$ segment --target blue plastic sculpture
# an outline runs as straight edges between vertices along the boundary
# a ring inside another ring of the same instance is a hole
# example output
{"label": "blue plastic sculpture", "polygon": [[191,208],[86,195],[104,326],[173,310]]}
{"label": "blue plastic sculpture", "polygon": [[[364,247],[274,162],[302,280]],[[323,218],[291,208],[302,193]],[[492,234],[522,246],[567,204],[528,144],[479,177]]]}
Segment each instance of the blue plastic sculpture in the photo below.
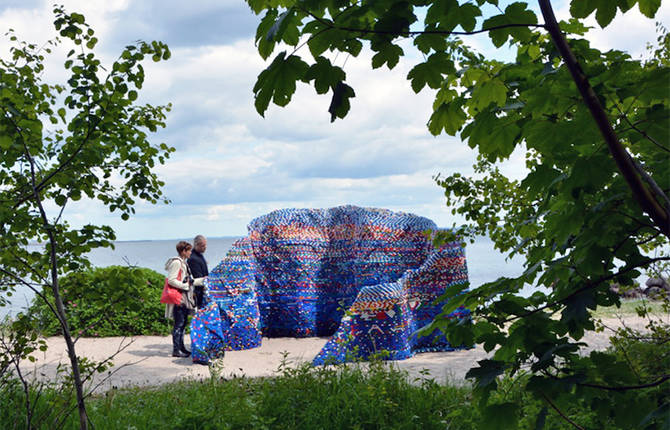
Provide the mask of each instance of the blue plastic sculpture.
{"label": "blue plastic sculpture", "polygon": [[[206,361],[221,354],[223,350],[239,350],[260,346],[262,337],[281,337],[332,336],[314,360],[314,364],[366,359],[372,354],[384,351],[387,359],[405,359],[422,350],[441,351],[454,349],[441,335],[417,337],[415,332],[430,322],[442,309],[433,302],[447,289],[468,282],[463,248],[456,241],[435,249],[426,235],[426,231],[438,229],[428,218],[381,209],[342,206],[329,209],[293,209],[279,210],[253,220],[248,227],[248,236],[236,242],[222,262],[212,270],[207,281],[208,305],[198,311],[192,322],[191,335],[194,360]],[[459,309],[450,316],[463,319],[470,314],[466,309]]]}

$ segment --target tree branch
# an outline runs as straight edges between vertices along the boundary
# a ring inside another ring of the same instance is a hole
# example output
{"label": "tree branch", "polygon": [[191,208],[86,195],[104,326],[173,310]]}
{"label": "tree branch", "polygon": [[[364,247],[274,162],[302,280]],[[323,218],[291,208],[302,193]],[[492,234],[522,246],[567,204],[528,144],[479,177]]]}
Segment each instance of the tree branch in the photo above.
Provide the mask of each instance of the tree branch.
{"label": "tree branch", "polygon": [[305,45],[309,43],[310,41],[323,33],[327,31],[332,30],[332,27],[328,27],[330,28],[325,28],[321,30],[309,37],[306,41],[295,47],[291,54],[289,55],[293,55],[300,49]]}
{"label": "tree branch", "polygon": [[664,205],[665,211],[670,211],[670,199],[663,191],[653,179],[644,169],[640,163],[640,162],[631,157],[631,161],[641,177],[649,186],[656,194],[661,200]]}
{"label": "tree branch", "polygon": [[[16,370],[16,374],[18,378],[21,383],[24,393],[25,399],[24,403],[26,412],[26,428],[29,429],[33,428],[32,424],[33,416],[34,404],[31,408],[30,395],[30,389],[29,385],[21,371],[20,362],[20,358],[24,350],[19,350],[18,355],[14,354],[10,354],[12,355],[10,359]],[[11,347],[4,342],[4,339],[0,339],[3,345],[3,347],[8,353],[13,352]]]}
{"label": "tree branch", "polygon": [[9,276],[30,289],[39,297],[45,302],[50,309],[56,316],[61,326],[63,326],[63,322],[60,317],[53,305],[49,302],[44,294],[32,285],[29,283],[3,268],[0,268],[0,272],[4,273],[5,275]]}
{"label": "tree branch", "polygon": [[654,382],[632,386],[622,386],[616,387],[610,386],[606,386],[595,384],[581,383],[577,383],[577,385],[585,387],[594,388],[604,390],[621,392],[640,389],[654,387],[660,385],[666,381],[670,379],[670,375],[664,375]]}
{"label": "tree branch", "polygon": [[[90,118],[88,123],[89,125],[87,132],[79,146],[76,148],[68,158],[58,165],[58,167],[39,182],[36,186],[36,190],[39,192],[45,187],[49,180],[61,171],[75,159],[86,143],[88,143],[92,133],[96,130],[98,125],[102,121],[103,115],[108,108],[100,103],[92,102],[93,103],[87,107],[87,117],[89,117],[88,112],[89,114],[94,107],[100,107],[102,111],[97,120],[91,128]],[[17,199],[15,205],[12,207],[16,208],[25,201],[31,198],[31,193],[25,196]],[[104,85],[115,75],[114,71],[106,77]],[[116,87],[107,100],[109,104],[109,98],[111,98],[116,93]]]}
{"label": "tree branch", "polygon": [[474,35],[495,30],[506,28],[517,28],[521,27],[528,28],[546,28],[545,24],[538,24],[530,23],[526,24],[518,23],[513,23],[489,27],[489,28],[471,31],[457,31],[435,30],[405,31],[377,30],[366,28],[358,28],[338,26],[332,21],[323,19],[315,15],[310,11],[300,7],[298,9],[311,17],[318,22],[330,28],[350,32],[365,34],[381,34],[392,35],[400,37],[407,37],[425,34],[434,34],[447,36],[454,35]]}
{"label": "tree branch", "polygon": [[657,232],[648,238],[639,242],[636,242],[636,245],[639,246],[645,244],[654,240],[663,233],[660,232]]}
{"label": "tree branch", "polygon": [[541,395],[544,399],[560,416],[562,418],[567,422],[577,429],[582,430],[584,430],[584,428],[580,426],[568,417],[552,402],[548,396],[541,392]]}
{"label": "tree branch", "polygon": [[[54,234],[54,226],[50,224],[40,196],[39,191],[36,187],[36,182],[35,161],[26,143],[25,139],[20,133],[25,156],[28,161],[30,169],[30,173],[29,177],[32,190],[32,197],[39,211],[43,226],[49,238],[50,246],[49,252],[51,279],[52,277],[51,287],[54,298],[57,314],[62,321],[64,339],[67,345],[67,351],[71,362],[73,379],[77,397],[77,403],[80,419],[80,426],[82,430],[88,429],[88,415],[86,411],[83,394],[81,378],[78,359],[69,329],[63,304],[58,285],[58,268],[56,256],[56,245],[57,241]],[[17,132],[22,133],[19,127],[14,123]]]}
{"label": "tree branch", "polygon": [[644,130],[639,129],[636,125],[632,123],[628,117],[621,109],[617,103],[617,108],[621,114],[622,118],[628,123],[630,129],[631,129],[643,136],[647,140],[656,146],[660,149],[666,152],[670,152],[670,149],[666,147],[660,143],[655,139],[647,134]]}
{"label": "tree branch", "polygon": [[571,298],[582,292],[586,291],[604,282],[608,281],[628,272],[657,261],[670,261],[670,257],[657,257],[653,258],[650,258],[639,264],[625,268],[616,273],[604,276],[594,281],[588,283],[584,286],[574,291],[565,297],[553,301],[524,314],[514,316],[506,319],[501,322],[503,324],[523,318],[527,317],[550,307],[554,306]]}
{"label": "tree branch", "polygon": [[670,238],[670,211],[662,207],[646,186],[638,174],[630,156],[619,140],[587,77],[570,48],[560,29],[549,0],[539,0],[539,5],[546,23],[545,26],[572,76],[577,87],[592,115],[602,135],[619,170],[628,184],[634,197],[646,213],[650,216],[665,235]]}

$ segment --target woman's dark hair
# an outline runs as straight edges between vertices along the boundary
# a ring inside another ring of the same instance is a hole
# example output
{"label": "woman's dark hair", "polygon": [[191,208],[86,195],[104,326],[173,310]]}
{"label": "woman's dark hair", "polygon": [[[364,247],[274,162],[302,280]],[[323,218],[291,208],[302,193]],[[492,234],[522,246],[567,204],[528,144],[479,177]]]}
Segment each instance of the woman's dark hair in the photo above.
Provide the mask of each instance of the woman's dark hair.
{"label": "woman's dark hair", "polygon": [[186,250],[192,249],[192,245],[189,243],[185,241],[181,241],[177,243],[176,248],[177,251],[180,256],[182,252]]}

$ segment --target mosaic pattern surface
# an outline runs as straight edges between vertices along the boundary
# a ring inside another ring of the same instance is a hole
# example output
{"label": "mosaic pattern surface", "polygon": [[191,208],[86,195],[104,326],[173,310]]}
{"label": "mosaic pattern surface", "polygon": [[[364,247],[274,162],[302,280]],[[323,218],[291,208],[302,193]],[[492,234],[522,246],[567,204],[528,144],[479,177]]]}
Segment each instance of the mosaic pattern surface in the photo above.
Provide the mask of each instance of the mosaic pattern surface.
{"label": "mosaic pattern surface", "polygon": [[[212,270],[206,283],[209,306],[195,315],[191,325],[193,350],[206,352],[193,358],[203,361],[204,355],[212,356],[218,350],[238,350],[260,346],[261,336],[280,337],[333,336],[315,359],[315,364],[367,358],[370,354],[384,350],[389,352],[389,359],[402,359],[424,350],[448,350],[452,348],[444,339],[435,336],[418,338],[412,333],[432,320],[440,309],[430,303],[450,286],[468,281],[463,249],[454,242],[435,250],[423,232],[435,229],[436,225],[427,218],[380,209],[341,206],[329,209],[288,209],[276,211],[253,220],[248,227],[248,236],[236,242],[224,260]],[[468,310],[458,310],[453,317],[466,317]],[[219,319],[212,315],[218,310]]]}
{"label": "mosaic pattern surface", "polygon": [[[459,243],[449,243],[432,252],[420,268],[407,270],[396,282],[386,283],[363,287],[342,321],[337,331],[329,340],[313,361],[316,365],[367,359],[370,355],[379,353],[383,359],[398,360],[409,358],[417,352],[436,351],[447,351],[455,349],[444,338],[435,332],[429,336],[417,337],[416,331],[431,322],[440,311],[441,306],[432,303],[444,292],[446,287],[467,282],[464,252]],[[451,314],[450,318],[465,318],[469,316],[469,310],[461,308]]]}
{"label": "mosaic pattern surface", "polygon": [[202,308],[197,311],[191,322],[191,334],[192,358],[194,361],[207,362],[211,359],[221,356],[225,353],[226,345],[226,336],[224,336],[224,326],[222,323],[218,306],[215,302],[210,302]]}

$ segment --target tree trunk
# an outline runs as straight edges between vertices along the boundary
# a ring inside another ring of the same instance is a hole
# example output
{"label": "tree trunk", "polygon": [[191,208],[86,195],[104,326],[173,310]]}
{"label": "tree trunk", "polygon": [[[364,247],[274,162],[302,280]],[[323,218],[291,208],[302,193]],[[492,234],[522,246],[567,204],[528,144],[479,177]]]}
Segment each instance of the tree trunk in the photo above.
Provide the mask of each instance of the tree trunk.
{"label": "tree trunk", "polygon": [[43,226],[49,237],[50,255],[51,286],[57,313],[63,332],[63,336],[67,345],[68,353],[72,368],[73,383],[75,387],[80,424],[80,430],[88,430],[88,419],[85,405],[82,382],[74,342],[71,335],[59,289],[58,278],[58,268],[56,256],[56,240],[54,236],[53,227],[50,223],[42,203],[41,197],[36,187],[35,176],[35,162],[29,151],[25,151],[30,162],[33,193],[34,201],[40,212]]}
{"label": "tree trunk", "polygon": [[70,332],[58,286],[57,269],[55,258],[55,243],[51,240],[52,286],[52,290],[59,319],[61,320],[61,325],[63,332],[63,336],[67,345],[68,355],[71,363],[73,380],[76,392],[78,413],[79,413],[80,429],[84,430],[88,429],[88,419],[84,399],[83,387],[78,361],[75,350],[75,346]]}

